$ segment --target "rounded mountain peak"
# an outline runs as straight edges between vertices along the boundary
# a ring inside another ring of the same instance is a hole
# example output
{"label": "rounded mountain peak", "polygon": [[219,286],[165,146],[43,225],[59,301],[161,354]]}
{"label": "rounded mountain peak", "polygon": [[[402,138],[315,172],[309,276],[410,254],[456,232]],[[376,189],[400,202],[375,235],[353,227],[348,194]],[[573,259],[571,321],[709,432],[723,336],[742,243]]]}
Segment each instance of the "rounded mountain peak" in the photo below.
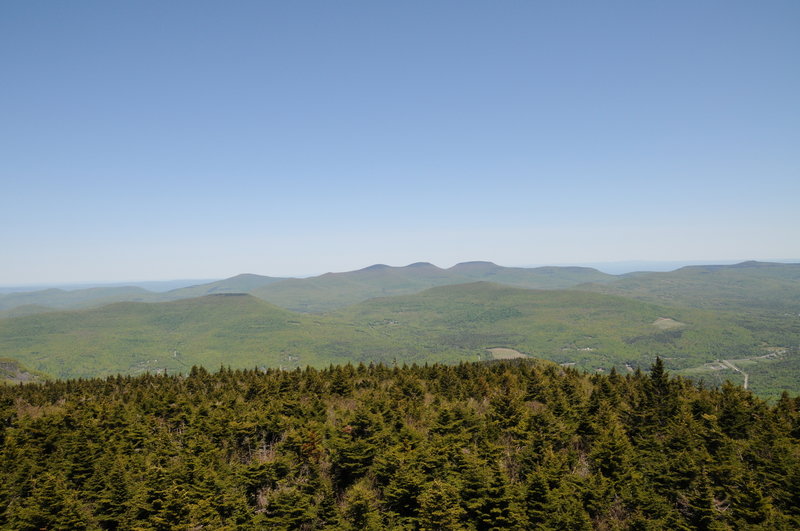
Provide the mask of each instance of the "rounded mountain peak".
{"label": "rounded mountain peak", "polygon": [[415,262],[405,267],[410,268],[436,268],[436,266],[435,265],[428,262]]}

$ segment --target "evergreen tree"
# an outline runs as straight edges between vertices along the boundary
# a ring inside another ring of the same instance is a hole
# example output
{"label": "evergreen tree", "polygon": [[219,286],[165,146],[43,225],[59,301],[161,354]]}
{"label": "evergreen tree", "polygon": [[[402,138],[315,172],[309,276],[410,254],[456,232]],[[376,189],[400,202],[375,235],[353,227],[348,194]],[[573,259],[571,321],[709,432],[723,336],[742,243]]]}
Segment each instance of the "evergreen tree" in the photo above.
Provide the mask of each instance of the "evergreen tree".
{"label": "evergreen tree", "polygon": [[362,480],[351,487],[345,494],[341,512],[342,528],[355,531],[376,531],[384,528],[382,523],[379,500],[373,488],[366,481]]}
{"label": "evergreen tree", "polygon": [[419,530],[432,531],[437,530],[446,531],[453,531],[465,529],[461,521],[465,513],[464,509],[460,505],[460,499],[458,493],[453,485],[438,480],[434,480],[425,486],[418,498],[419,509]]}

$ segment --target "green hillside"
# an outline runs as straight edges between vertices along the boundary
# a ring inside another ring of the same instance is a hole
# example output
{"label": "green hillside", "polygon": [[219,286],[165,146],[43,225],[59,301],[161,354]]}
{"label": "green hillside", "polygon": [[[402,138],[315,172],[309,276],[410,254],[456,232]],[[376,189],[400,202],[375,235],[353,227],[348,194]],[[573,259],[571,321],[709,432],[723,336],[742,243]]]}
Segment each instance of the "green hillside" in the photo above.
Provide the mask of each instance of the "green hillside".
{"label": "green hillside", "polygon": [[279,306],[296,311],[318,313],[345,306],[376,297],[415,293],[433,286],[458,282],[463,279],[433,265],[426,263],[418,263],[403,267],[393,267],[381,264],[377,264],[357,271],[341,273],[328,273],[320,276],[304,279],[290,279],[253,290],[252,294]]}
{"label": "green hillside", "polygon": [[37,313],[61,309],[84,309],[100,307],[116,302],[160,302],[199,297],[213,294],[236,293],[246,293],[254,289],[284,279],[250,274],[242,274],[227,279],[175,289],[164,292],[154,292],[138,287],[129,286],[109,287],[99,287],[70,290],[53,288],[44,290],[16,292],[0,295],[0,318]]}
{"label": "green hillside", "polygon": [[162,294],[159,298],[162,300],[175,300],[198,297],[209,295],[231,293],[248,293],[260,287],[284,280],[283,278],[263,276],[252,274],[241,274],[230,278],[208,283],[172,290]]}
{"label": "green hillside", "polygon": [[616,276],[603,273],[593,268],[581,267],[554,266],[533,268],[503,267],[490,262],[464,262],[451,267],[448,271],[453,274],[476,281],[487,281],[511,286],[535,289],[562,289],[585,283],[604,283],[616,280]]}
{"label": "green hillside", "polygon": [[50,289],[35,291],[10,293],[0,295],[0,310],[10,310],[22,306],[37,306],[55,309],[78,308],[88,306],[98,306],[120,301],[139,300],[148,298],[152,293],[142,288],[127,286],[129,287],[103,287],[72,290]]}
{"label": "green hillside", "polygon": [[463,283],[478,280],[486,280],[519,287],[543,289],[560,289],[591,282],[604,283],[616,278],[593,269],[572,267],[507,268],[488,262],[471,262],[459,264],[449,269],[442,269],[428,263],[421,262],[402,267],[394,267],[378,264],[356,271],[326,274],[304,279],[288,279],[250,274],[242,274],[227,279],[161,292],[153,292],[137,287],[103,287],[71,290],[53,289],[0,294],[0,318],[50,311],[54,309],[82,309],[98,307],[115,302],[163,302],[226,293],[249,293],[278,306],[296,311],[311,313],[322,313],[377,297],[417,293],[430,287]]}
{"label": "green hillside", "polygon": [[254,295],[284,308],[303,312],[322,313],[377,297],[414,294],[431,287],[459,284],[481,280],[485,280],[518,287],[542,289],[561,289],[588,282],[605,282],[616,278],[590,268],[567,267],[511,268],[499,266],[490,262],[470,262],[458,264],[448,269],[442,269],[428,263],[421,262],[402,267],[393,267],[380,264],[356,271],[343,273],[331,273],[307,279],[291,279],[261,287],[250,292]]}
{"label": "green hillside", "polygon": [[248,295],[226,294],[161,303],[118,303],[96,309],[47,313],[0,320],[0,355],[18,360],[31,368],[59,378],[86,377],[118,373],[135,374],[144,372],[185,371],[193,365],[212,367],[226,366],[251,368],[256,366],[281,367],[319,366],[350,361],[390,361],[396,358],[421,362],[435,359],[450,362],[458,360],[458,351],[432,353],[403,341],[391,341],[375,331],[327,317],[315,317],[289,312]]}
{"label": "green hillside", "polygon": [[0,320],[0,352],[21,361],[30,367],[61,378],[120,373],[134,373],[162,370],[185,370],[194,363],[213,367],[225,364],[240,366],[242,356],[247,356],[247,366],[280,364],[279,356],[264,351],[259,338],[292,327],[293,315],[249,296],[227,296],[222,295],[162,303],[117,303],[102,308],[80,311],[57,312]]}
{"label": "green hillside", "polygon": [[[377,298],[322,316],[290,312],[248,295],[219,295],[162,303],[118,303],[99,309],[41,314],[0,320],[0,356],[16,359],[30,368],[59,378],[185,370],[193,365],[252,368],[257,366],[290,368],[350,362],[418,363],[534,356],[588,371],[608,371],[613,367],[624,374],[649,365],[656,355],[663,357],[669,370],[686,371],[710,380],[722,375],[735,379],[739,374],[725,366],[714,368],[705,365],[720,359],[762,359],[762,367],[751,376],[750,387],[775,397],[784,388],[798,393],[800,386],[789,377],[777,381],[757,375],[774,363],[793,364],[798,352],[790,344],[800,338],[800,330],[761,329],[756,321],[747,326],[724,314],[692,309],[675,309],[616,296],[569,290],[529,290],[481,282],[433,288],[414,295]],[[764,359],[770,348],[781,350],[779,355]]]}
{"label": "green hillside", "polygon": [[800,264],[767,263],[750,261],[732,265],[688,266],[669,272],[646,272],[629,274],[607,283],[578,286],[578,289],[618,295],[673,306],[684,306],[700,308],[733,310],[742,309],[752,309],[800,313]]}
{"label": "green hillside", "polygon": [[[486,283],[471,284],[434,288],[417,295],[372,300],[334,313],[337,317],[381,330],[389,337],[398,338],[415,335],[417,341],[432,345],[443,345],[478,354],[492,347],[509,347],[528,355],[574,365],[585,370],[608,369],[612,366],[624,371],[627,367],[647,366],[656,355],[663,356],[671,370],[685,369],[715,359],[763,355],[771,331],[741,325],[731,317],[707,311],[669,308],[621,297],[567,290],[525,290]],[[800,337],[799,329],[784,331],[782,346]]]}
{"label": "green hillside", "polygon": [[38,305],[31,304],[29,305],[16,306],[6,310],[0,310],[0,319],[24,316],[54,311],[54,308]]}

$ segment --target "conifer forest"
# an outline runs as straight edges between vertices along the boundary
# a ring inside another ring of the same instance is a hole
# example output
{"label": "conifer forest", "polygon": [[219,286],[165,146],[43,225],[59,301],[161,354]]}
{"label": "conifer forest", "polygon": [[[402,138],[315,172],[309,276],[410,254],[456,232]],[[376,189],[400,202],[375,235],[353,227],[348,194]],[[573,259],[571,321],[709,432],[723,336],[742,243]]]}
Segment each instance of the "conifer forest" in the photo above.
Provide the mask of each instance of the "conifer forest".
{"label": "conifer forest", "polygon": [[785,395],[771,405],[732,383],[714,389],[667,373],[659,358],[647,373],[592,375],[546,362],[525,361],[401,366],[351,364],[324,368],[208,371],[194,366],[187,374],[125,376],[40,382],[0,387],[0,529],[194,529],[352,529],[479,530],[502,529],[800,529],[800,398]]}

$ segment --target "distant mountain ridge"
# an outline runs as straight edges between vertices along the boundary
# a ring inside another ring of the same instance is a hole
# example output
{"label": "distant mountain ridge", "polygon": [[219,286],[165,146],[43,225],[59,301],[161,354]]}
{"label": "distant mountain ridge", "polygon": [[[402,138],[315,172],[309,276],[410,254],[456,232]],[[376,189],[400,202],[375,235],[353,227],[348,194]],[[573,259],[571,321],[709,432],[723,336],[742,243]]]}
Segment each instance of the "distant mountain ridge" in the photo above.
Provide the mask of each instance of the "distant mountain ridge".
{"label": "distant mountain ridge", "polygon": [[275,277],[271,277],[252,274],[240,274],[230,278],[203,284],[178,289],[167,292],[163,295],[166,300],[178,300],[184,298],[192,298],[207,295],[227,293],[249,293],[255,289],[272,283],[281,281],[286,279]]}
{"label": "distant mountain ridge", "polygon": [[573,289],[619,295],[655,303],[703,308],[758,307],[769,309],[800,309],[800,264],[790,264],[750,261],[729,265],[691,265],[668,272],[640,272],[612,275],[585,266],[504,267],[488,261],[470,261],[444,269],[427,262],[416,262],[403,267],[375,264],[355,271],[330,273],[308,278],[286,278],[244,274],[221,280],[160,292],[152,292],[139,287],[124,286],[66,290],[54,289],[0,294],[0,318],[64,309],[91,308],[122,301],[143,302],[164,302],[220,293],[247,293],[283,308],[306,313],[324,313],[377,297],[414,294],[433,287],[482,281],[529,289]]}
{"label": "distant mountain ridge", "polygon": [[74,290],[65,290],[57,288],[51,288],[43,290],[27,292],[18,292],[0,295],[0,310],[10,310],[23,306],[35,306],[53,309],[64,309],[79,308],[87,306],[97,306],[125,300],[138,300],[157,295],[140,287],[124,286],[126,287],[99,287]]}
{"label": "distant mountain ridge", "polygon": [[68,309],[85,309],[98,307],[117,302],[164,302],[199,297],[219,293],[247,293],[258,287],[285,279],[251,274],[241,274],[227,279],[173,289],[165,292],[153,292],[140,287],[130,286],[97,287],[68,290],[56,288],[34,291],[0,294],[0,318],[19,315],[21,310],[26,314],[40,313],[48,311]]}
{"label": "distant mountain ridge", "polygon": [[790,311],[800,313],[800,263],[792,264],[767,262],[748,261],[729,265],[698,265],[686,266],[670,272],[638,272],[621,275],[611,282],[579,285],[575,289],[625,296],[645,301],[671,305],[713,309],[740,309],[745,308],[775,311]]}
{"label": "distant mountain ridge", "polygon": [[599,283],[608,282],[617,278],[590,268],[565,267],[514,268],[500,266],[491,262],[464,262],[445,270],[427,262],[418,262],[402,267],[395,267],[379,264],[355,271],[340,273],[331,273],[307,279],[292,279],[263,286],[252,291],[253,295],[282,307],[301,312],[322,313],[377,297],[413,294],[432,287],[467,283],[478,280],[531,289],[562,289],[589,282]]}
{"label": "distant mountain ridge", "polygon": [[26,306],[30,313],[60,309],[90,308],[121,301],[146,302],[161,302],[191,298],[218,293],[247,293],[287,309],[311,313],[321,313],[376,297],[412,294],[431,287],[484,280],[525,288],[548,289],[560,289],[588,282],[603,283],[617,278],[590,268],[566,267],[513,268],[500,266],[491,262],[464,262],[445,270],[427,262],[416,262],[403,267],[375,264],[356,271],[330,273],[308,278],[285,278],[243,274],[222,280],[156,293],[137,287],[112,287],[81,289],[69,291],[52,289],[37,291],[0,294],[0,317],[14,316],[13,309]]}
{"label": "distant mountain ridge", "polygon": [[0,294],[40,291],[51,289],[60,289],[66,291],[73,291],[94,288],[107,288],[130,287],[142,288],[148,291],[160,293],[185,287],[208,283],[221,280],[217,278],[211,279],[195,279],[148,281],[114,282],[92,282],[66,283],[31,285],[0,286]]}

